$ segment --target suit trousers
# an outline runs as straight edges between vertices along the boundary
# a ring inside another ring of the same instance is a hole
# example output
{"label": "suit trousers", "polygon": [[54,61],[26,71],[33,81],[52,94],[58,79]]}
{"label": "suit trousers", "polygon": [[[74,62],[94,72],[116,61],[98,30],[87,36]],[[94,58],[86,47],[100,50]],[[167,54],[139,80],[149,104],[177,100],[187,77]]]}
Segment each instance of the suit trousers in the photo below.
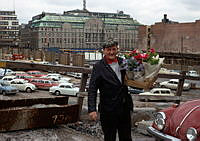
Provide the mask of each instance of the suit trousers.
{"label": "suit trousers", "polygon": [[131,136],[131,117],[130,112],[129,110],[125,110],[121,113],[119,114],[104,113],[100,113],[100,119],[102,128],[104,135],[104,141],[116,141],[116,135],[118,132],[119,141],[132,141]]}

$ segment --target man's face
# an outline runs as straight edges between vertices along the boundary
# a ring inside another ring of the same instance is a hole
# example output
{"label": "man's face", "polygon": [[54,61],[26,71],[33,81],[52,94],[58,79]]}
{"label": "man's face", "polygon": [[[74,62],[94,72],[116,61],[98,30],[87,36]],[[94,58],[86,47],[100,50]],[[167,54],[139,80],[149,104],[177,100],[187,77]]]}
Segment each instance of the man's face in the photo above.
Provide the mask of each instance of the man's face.
{"label": "man's face", "polygon": [[114,60],[115,59],[117,54],[118,54],[118,47],[117,46],[114,46],[106,48],[103,50],[104,55],[106,55],[108,59]]}

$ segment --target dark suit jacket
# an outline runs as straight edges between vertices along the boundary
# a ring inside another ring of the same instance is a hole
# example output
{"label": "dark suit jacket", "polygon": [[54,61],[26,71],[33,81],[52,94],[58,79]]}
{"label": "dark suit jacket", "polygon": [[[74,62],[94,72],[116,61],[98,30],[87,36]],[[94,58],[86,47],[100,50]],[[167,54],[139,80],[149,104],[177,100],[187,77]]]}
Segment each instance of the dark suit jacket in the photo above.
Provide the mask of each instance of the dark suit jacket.
{"label": "dark suit jacket", "polygon": [[[89,85],[88,98],[88,111],[89,113],[95,111],[96,111],[96,105],[97,91],[99,88],[100,94],[100,101],[98,109],[100,113],[120,113],[124,108],[129,110],[133,110],[133,104],[131,96],[128,93],[128,89],[126,85],[124,83],[125,74],[125,70],[121,70],[122,82],[123,83],[121,83],[116,74],[104,58],[98,62],[94,65]],[[122,61],[122,58],[118,58],[119,65]]]}

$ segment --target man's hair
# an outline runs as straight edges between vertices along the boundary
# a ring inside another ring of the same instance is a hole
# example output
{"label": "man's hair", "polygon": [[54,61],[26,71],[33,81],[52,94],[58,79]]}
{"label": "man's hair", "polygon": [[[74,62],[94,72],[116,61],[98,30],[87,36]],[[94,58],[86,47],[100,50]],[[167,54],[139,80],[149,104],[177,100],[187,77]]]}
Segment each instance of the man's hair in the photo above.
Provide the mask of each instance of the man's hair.
{"label": "man's hair", "polygon": [[102,49],[108,48],[114,46],[118,46],[118,42],[110,39],[111,40],[109,40],[105,43],[104,43],[102,47],[104,48]]}

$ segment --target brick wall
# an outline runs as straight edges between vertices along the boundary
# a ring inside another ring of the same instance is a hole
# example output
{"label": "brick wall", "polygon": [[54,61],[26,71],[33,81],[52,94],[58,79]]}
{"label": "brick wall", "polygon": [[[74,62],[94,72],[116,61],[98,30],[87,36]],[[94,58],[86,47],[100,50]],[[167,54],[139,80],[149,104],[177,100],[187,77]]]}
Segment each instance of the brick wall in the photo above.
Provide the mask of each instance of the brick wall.
{"label": "brick wall", "polygon": [[[195,54],[199,54],[200,52],[200,20],[197,20],[197,21],[189,23],[175,23],[171,24],[163,23],[157,23],[153,25],[151,25],[151,48],[155,48],[157,52],[165,52],[180,53]],[[146,30],[147,26],[140,26],[139,29],[139,34],[138,47],[142,49],[146,48],[147,46],[147,32]]]}

